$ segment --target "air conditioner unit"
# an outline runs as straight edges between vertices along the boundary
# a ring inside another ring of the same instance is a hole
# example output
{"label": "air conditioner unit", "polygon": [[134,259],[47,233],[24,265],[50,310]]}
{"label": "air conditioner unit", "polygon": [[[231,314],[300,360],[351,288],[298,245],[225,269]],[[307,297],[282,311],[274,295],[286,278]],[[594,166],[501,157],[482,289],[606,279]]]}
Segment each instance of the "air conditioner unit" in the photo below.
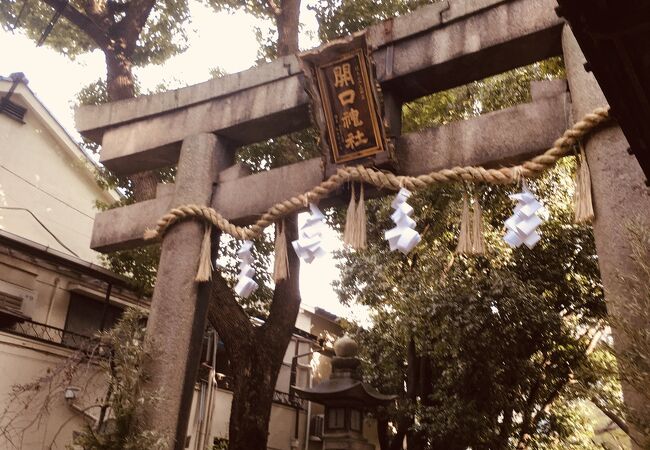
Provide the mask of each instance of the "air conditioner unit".
{"label": "air conditioner unit", "polygon": [[322,440],[323,436],[324,428],[324,414],[319,414],[311,417],[310,426],[310,440]]}

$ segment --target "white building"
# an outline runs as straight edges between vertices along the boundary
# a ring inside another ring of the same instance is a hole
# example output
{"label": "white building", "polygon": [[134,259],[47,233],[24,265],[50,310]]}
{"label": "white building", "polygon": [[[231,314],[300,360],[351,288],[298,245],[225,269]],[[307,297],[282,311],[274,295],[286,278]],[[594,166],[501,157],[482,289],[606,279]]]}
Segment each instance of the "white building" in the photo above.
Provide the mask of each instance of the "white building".
{"label": "white building", "polygon": [[89,246],[97,200],[112,204],[117,198],[117,194],[105,191],[96,183],[94,161],[81,150],[24,82],[17,81],[7,78],[0,78],[1,111],[0,119],[0,229],[90,262],[98,262],[98,254],[90,250]]}

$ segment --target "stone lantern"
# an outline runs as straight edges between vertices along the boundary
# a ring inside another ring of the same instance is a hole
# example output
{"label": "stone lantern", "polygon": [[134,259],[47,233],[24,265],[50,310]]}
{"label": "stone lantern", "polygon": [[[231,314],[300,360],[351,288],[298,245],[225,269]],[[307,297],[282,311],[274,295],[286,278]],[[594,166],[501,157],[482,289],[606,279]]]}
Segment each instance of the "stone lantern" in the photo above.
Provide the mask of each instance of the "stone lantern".
{"label": "stone lantern", "polygon": [[346,334],[334,343],[335,356],[332,360],[332,371],[330,378],[311,388],[304,388],[292,387],[300,398],[325,405],[325,414],[323,438],[323,450],[374,450],[374,446],[367,442],[363,435],[363,418],[366,411],[372,410],[378,406],[389,404],[396,396],[383,395],[370,386],[362,382],[359,375],[358,344]]}

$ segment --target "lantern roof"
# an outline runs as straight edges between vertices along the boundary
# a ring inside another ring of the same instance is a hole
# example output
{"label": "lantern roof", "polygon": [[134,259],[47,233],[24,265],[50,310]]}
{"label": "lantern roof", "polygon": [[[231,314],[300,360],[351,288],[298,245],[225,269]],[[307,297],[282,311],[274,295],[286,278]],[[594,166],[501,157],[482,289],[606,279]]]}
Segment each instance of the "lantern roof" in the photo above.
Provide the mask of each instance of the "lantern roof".
{"label": "lantern roof", "polygon": [[382,394],[372,387],[365,383],[351,378],[334,379],[326,380],[311,388],[303,388],[293,387],[298,396],[306,400],[327,405],[332,404],[337,404],[342,405],[346,404],[355,405],[359,404],[365,407],[373,407],[386,405],[396,398],[396,396]]}
{"label": "lantern roof", "polygon": [[357,357],[358,349],[357,343],[346,334],[334,343],[335,356],[332,361],[332,372],[330,379],[326,380],[311,388],[302,388],[293,386],[294,391],[303,399],[326,405],[353,406],[374,407],[390,403],[396,396],[382,394],[374,388],[361,380],[358,370],[360,363]]}

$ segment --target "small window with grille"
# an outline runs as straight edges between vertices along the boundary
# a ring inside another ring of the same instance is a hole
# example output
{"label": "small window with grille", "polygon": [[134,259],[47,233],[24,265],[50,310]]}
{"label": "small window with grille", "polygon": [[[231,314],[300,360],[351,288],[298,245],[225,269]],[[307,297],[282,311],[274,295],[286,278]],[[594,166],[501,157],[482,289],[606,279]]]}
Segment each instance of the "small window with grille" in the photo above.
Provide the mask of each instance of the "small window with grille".
{"label": "small window with grille", "polygon": [[22,315],[22,298],[15,296],[2,292],[0,292],[0,310],[16,313]]}
{"label": "small window with grille", "polygon": [[0,113],[6,115],[15,120],[19,122],[24,123],[24,117],[27,111],[27,109],[13,102],[6,97],[1,99],[0,100]]}
{"label": "small window with grille", "polygon": [[23,299],[20,297],[8,294],[0,291],[0,328],[5,328],[11,326],[16,323],[21,322],[29,318],[23,314]]}

